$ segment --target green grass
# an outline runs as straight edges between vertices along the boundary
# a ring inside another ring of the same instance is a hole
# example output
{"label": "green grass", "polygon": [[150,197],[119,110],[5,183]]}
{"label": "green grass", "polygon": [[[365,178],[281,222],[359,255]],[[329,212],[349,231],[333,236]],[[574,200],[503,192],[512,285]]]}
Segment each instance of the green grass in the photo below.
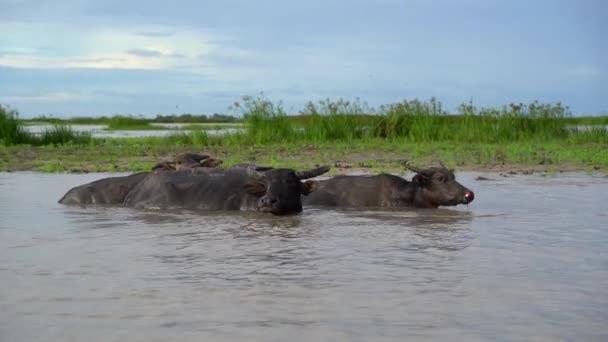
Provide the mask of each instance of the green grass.
{"label": "green grass", "polygon": [[0,145],[11,145],[28,143],[30,136],[23,128],[20,124],[18,117],[18,113],[16,110],[12,110],[1,105],[0,106]]}
{"label": "green grass", "polygon": [[605,116],[584,116],[570,117],[565,119],[568,124],[573,125],[601,125],[605,126],[608,125],[608,116],[604,115]]}
{"label": "green grass", "polygon": [[276,105],[262,97],[258,98],[245,97],[239,106],[245,119],[248,137],[255,143],[259,143],[304,141],[314,143],[329,141],[349,141],[379,138],[392,139],[404,139],[411,142],[424,143],[446,141],[458,143],[480,142],[487,143],[523,142],[560,140],[574,142],[593,142],[608,143],[608,130],[603,125],[587,131],[572,130],[568,121],[571,116],[568,108],[558,104],[542,104],[535,102],[528,104],[513,104],[499,108],[484,108],[478,109],[470,103],[462,104],[457,115],[447,114],[442,108],[441,103],[433,98],[428,101],[415,100],[382,106],[376,115],[365,115],[368,110],[357,102],[323,100],[317,105],[309,103],[300,117],[288,117],[283,110],[281,104]]}
{"label": "green grass", "polygon": [[[605,117],[574,119],[568,108],[559,104],[512,104],[498,108],[477,108],[471,103],[461,104],[457,114],[448,114],[435,98],[425,101],[414,100],[385,105],[375,111],[359,100],[352,101],[327,99],[308,104],[296,115],[287,115],[281,102],[275,103],[262,97],[246,97],[232,106],[244,118],[243,131],[218,136],[207,134],[206,130],[233,127],[224,125],[190,125],[191,132],[181,130],[164,137],[120,138],[93,138],[89,135],[73,132],[68,126],[60,125],[38,136],[29,134],[22,128],[17,112],[0,107],[0,140],[5,147],[0,149],[2,156],[0,170],[87,171],[133,171],[146,169],[158,161],[172,158],[177,152],[196,151],[209,153],[223,160],[226,166],[241,162],[297,167],[346,161],[355,167],[382,172],[400,170],[398,159],[410,159],[424,163],[439,159],[452,166],[463,168],[497,164],[525,165],[545,168],[549,170],[567,166],[583,170],[608,167],[608,131],[603,124]],[[114,129],[161,129],[150,124],[150,120],[128,116],[115,116],[104,120]],[[597,125],[587,130],[572,130],[572,125]],[[23,158],[29,151],[37,158]]]}
{"label": "green grass", "polygon": [[137,130],[156,129],[156,127],[151,126],[149,120],[143,118],[139,118],[131,116],[121,115],[117,115],[108,119],[107,124],[107,130]]}
{"label": "green grass", "polygon": [[9,110],[0,105],[0,145],[10,146],[11,145],[24,144],[36,146],[45,145],[52,145],[75,144],[79,145],[91,143],[92,139],[90,133],[77,132],[73,131],[68,125],[55,125],[38,135],[30,133],[24,129],[18,118],[18,113],[13,110]]}
{"label": "green grass", "polygon": [[[221,130],[233,128],[241,128],[245,127],[239,124],[208,124],[210,123],[204,124],[199,123],[197,124],[190,124],[184,125],[179,128],[179,130],[192,131],[196,131],[201,130],[205,131],[214,130]],[[163,126],[152,126],[161,128]]]}
{"label": "green grass", "polygon": [[402,170],[400,161],[407,159],[418,165],[430,165],[439,160],[459,170],[483,170],[498,166],[518,168],[583,170],[600,168],[608,171],[608,149],[605,144],[590,143],[576,144],[560,141],[538,143],[530,142],[453,144],[449,142],[413,143],[406,139],[387,140],[380,138],[347,142],[328,142],[312,145],[303,142],[281,143],[272,143],[261,146],[242,144],[198,144],[188,138],[179,144],[167,144],[167,138],[130,138],[126,139],[110,139],[104,142],[97,141],[84,145],[33,146],[23,145],[0,147],[0,170],[36,170],[50,172],[77,171],[134,171],[149,170],[156,162],[172,159],[176,154],[184,152],[204,152],[224,161],[223,167],[243,162],[252,162],[257,164],[299,168],[306,168],[316,165],[333,165],[338,162],[352,165],[356,169],[374,172],[397,172]]}
{"label": "green grass", "polygon": [[281,102],[276,104],[262,97],[256,98],[249,96],[245,96],[242,103],[237,102],[233,103],[235,108],[241,110],[245,120],[246,126],[246,130],[245,134],[250,141],[257,144],[263,144],[275,141],[290,141],[297,136],[297,131],[291,122],[284,110]]}
{"label": "green grass", "polygon": [[45,131],[39,136],[30,136],[30,144],[35,145],[60,145],[69,144],[82,145],[91,143],[92,139],[90,133],[84,132],[74,132],[71,127],[66,125],[55,125],[54,127]]}

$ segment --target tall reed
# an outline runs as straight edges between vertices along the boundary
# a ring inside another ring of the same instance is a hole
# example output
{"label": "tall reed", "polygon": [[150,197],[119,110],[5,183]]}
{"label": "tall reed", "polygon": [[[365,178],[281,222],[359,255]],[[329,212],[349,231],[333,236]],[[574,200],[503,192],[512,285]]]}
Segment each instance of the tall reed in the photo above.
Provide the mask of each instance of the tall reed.
{"label": "tall reed", "polygon": [[18,116],[18,112],[7,107],[0,105],[0,144],[8,146],[9,145],[27,143],[29,138],[29,134],[24,130],[19,121]]}
{"label": "tall reed", "polygon": [[31,133],[25,130],[18,118],[18,112],[15,110],[10,110],[0,105],[0,144],[7,146],[19,144],[27,144],[36,146],[45,145],[60,145],[68,143],[82,145],[90,143],[92,139],[90,133],[73,131],[68,125],[55,125],[51,128],[46,130],[39,135]]}
{"label": "tall reed", "polygon": [[275,104],[262,95],[258,97],[246,96],[242,98],[242,102],[234,102],[233,109],[241,111],[246,124],[246,136],[253,142],[257,144],[262,144],[277,141],[290,141],[296,138],[297,132],[284,110],[281,102]]}
{"label": "tall reed", "polygon": [[309,101],[300,113],[303,118],[299,123],[303,138],[312,142],[333,141],[331,140],[349,141],[362,138],[369,135],[370,123],[365,114],[367,114],[371,111],[365,103],[361,103],[358,98],[354,101],[348,101],[341,98],[334,102],[328,98],[314,103]]}

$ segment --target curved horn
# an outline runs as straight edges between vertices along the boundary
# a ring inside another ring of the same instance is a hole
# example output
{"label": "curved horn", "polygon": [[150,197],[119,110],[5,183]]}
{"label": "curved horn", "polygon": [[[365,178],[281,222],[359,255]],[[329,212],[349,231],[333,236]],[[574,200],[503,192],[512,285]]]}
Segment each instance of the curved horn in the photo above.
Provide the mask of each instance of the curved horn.
{"label": "curved horn", "polygon": [[201,162],[202,160],[210,158],[210,156],[205,154],[191,153],[187,153],[189,154],[184,154],[187,156],[197,161],[197,162]]}
{"label": "curved horn", "polygon": [[264,172],[259,171],[259,167],[258,167],[254,165],[248,165],[246,169],[247,175],[250,177],[260,181],[264,179],[266,177],[265,176]]}
{"label": "curved horn", "polygon": [[153,171],[159,169],[175,169],[175,162],[160,162],[156,164],[152,167],[152,169]]}
{"label": "curved horn", "polygon": [[325,173],[329,171],[331,167],[327,166],[322,166],[311,170],[303,171],[296,171],[296,177],[301,180],[303,179],[307,179],[315,177]]}
{"label": "curved horn", "polygon": [[181,161],[187,160],[191,160],[197,162],[210,158],[210,156],[205,154],[189,153],[184,153],[176,156],[175,160],[183,160]]}
{"label": "curved horn", "polygon": [[409,164],[407,160],[406,160],[401,163],[401,164],[408,169],[416,173],[424,173],[424,170],[413,166]]}
{"label": "curved horn", "polygon": [[438,161],[438,162],[442,168],[443,168],[447,170],[448,170],[448,168],[442,161]]}

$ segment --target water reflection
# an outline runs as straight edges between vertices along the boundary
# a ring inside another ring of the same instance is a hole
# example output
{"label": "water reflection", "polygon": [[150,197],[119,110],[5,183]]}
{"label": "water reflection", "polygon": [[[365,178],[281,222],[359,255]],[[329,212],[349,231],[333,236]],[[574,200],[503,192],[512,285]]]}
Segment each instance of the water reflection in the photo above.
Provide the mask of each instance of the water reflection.
{"label": "water reflection", "polygon": [[405,209],[385,211],[387,210],[368,210],[363,211],[357,210],[341,210],[346,214],[356,217],[365,218],[373,220],[379,220],[384,223],[395,224],[401,224],[406,226],[413,227],[436,229],[444,229],[459,226],[472,221],[474,216],[470,211],[441,208],[437,209],[426,209],[404,208]]}

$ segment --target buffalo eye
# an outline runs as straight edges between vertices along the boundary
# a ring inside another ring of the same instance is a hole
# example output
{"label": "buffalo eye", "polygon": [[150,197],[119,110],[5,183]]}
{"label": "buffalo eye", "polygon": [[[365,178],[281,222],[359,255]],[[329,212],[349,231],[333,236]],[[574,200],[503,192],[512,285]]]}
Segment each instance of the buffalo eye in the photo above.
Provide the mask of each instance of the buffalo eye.
{"label": "buffalo eye", "polygon": [[437,177],[436,175],[436,179],[438,182],[442,182],[442,184],[445,180],[445,179],[442,175],[438,175]]}

